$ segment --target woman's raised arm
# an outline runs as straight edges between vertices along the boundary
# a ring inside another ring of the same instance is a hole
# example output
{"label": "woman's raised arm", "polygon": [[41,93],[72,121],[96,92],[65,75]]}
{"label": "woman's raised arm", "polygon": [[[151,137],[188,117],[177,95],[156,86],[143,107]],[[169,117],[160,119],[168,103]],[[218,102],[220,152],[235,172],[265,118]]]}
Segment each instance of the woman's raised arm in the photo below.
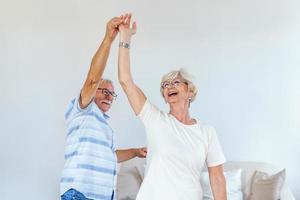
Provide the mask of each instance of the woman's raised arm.
{"label": "woman's raised arm", "polygon": [[136,115],[138,115],[140,112],[146,100],[146,97],[142,91],[133,81],[130,69],[130,47],[131,37],[135,34],[137,29],[136,22],[133,22],[132,27],[130,27],[131,18],[131,14],[125,14],[124,16],[123,14],[124,22],[119,26],[120,36],[119,46],[118,67],[118,78],[121,85],[123,89],[126,94],[130,104]]}

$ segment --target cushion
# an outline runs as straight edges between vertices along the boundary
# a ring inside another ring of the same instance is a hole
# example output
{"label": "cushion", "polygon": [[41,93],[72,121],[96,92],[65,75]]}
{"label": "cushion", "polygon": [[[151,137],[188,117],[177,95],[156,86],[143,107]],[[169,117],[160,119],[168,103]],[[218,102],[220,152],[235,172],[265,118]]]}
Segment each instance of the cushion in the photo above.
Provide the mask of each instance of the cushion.
{"label": "cushion", "polygon": [[118,200],[135,200],[135,198],[126,197],[124,198]]}
{"label": "cushion", "polygon": [[118,200],[133,200],[135,199],[139,189],[142,182],[142,178],[139,173],[136,167],[132,167],[134,168],[124,170],[120,170],[119,174],[118,172],[117,182],[117,186],[116,195]]}
{"label": "cushion", "polygon": [[[226,181],[227,199],[230,200],[243,200],[242,186],[241,179],[241,174],[242,170],[240,169],[232,169],[234,170],[226,171],[225,170],[224,174]],[[201,179],[201,183],[203,191],[203,200],[214,200],[210,184],[209,177],[209,173],[207,172],[202,172]]]}
{"label": "cushion", "polygon": [[284,184],[285,180],[285,169],[273,175],[270,175],[264,172],[259,171],[255,171],[255,172],[252,179],[250,196],[250,200],[276,200],[280,199],[281,190]]}

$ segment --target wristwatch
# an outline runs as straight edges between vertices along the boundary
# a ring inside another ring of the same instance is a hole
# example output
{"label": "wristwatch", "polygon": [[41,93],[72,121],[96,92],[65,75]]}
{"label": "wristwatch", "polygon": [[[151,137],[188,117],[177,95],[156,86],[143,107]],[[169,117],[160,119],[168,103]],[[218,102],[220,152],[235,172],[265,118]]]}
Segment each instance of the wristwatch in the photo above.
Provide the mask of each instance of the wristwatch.
{"label": "wristwatch", "polygon": [[130,44],[129,43],[121,42],[119,43],[119,47],[122,47],[130,49]]}

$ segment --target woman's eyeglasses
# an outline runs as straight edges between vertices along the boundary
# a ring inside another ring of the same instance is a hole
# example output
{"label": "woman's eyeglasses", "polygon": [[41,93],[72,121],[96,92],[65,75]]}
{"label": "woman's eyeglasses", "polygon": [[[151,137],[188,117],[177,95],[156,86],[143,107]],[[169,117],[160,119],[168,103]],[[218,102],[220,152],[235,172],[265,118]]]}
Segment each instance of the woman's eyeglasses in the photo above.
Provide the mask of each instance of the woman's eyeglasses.
{"label": "woman's eyeglasses", "polygon": [[161,86],[163,89],[170,88],[173,86],[173,87],[177,87],[182,83],[186,84],[187,86],[188,84],[187,82],[176,79],[176,80],[171,81],[167,81],[163,82]]}
{"label": "woman's eyeglasses", "polygon": [[106,96],[111,95],[115,100],[117,98],[117,94],[115,92],[111,91],[107,90],[109,89],[103,88],[98,88],[98,90],[101,90],[102,94],[104,94]]}

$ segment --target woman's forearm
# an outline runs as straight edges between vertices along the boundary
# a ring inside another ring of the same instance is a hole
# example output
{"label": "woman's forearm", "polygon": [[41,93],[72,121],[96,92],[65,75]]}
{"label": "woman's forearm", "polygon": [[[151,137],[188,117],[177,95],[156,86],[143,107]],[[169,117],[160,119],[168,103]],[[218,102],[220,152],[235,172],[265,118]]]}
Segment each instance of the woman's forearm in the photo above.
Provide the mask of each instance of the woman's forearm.
{"label": "woman's forearm", "polygon": [[226,183],[226,181],[223,170],[223,166],[222,164],[220,165],[209,167],[208,168],[210,183],[213,194],[215,200],[227,200]]}
{"label": "woman's forearm", "polygon": [[[126,84],[129,84],[133,82],[133,81],[130,68],[130,61],[129,48],[128,48],[121,46],[119,48],[118,66],[118,78],[120,83],[122,87],[126,87]],[[127,42],[123,42],[129,44],[128,41]],[[120,43],[122,42],[120,39]]]}
{"label": "woman's forearm", "polygon": [[213,194],[215,200],[227,200],[226,186],[226,182],[225,178],[223,174],[220,175],[211,177],[210,180],[210,182]]}

